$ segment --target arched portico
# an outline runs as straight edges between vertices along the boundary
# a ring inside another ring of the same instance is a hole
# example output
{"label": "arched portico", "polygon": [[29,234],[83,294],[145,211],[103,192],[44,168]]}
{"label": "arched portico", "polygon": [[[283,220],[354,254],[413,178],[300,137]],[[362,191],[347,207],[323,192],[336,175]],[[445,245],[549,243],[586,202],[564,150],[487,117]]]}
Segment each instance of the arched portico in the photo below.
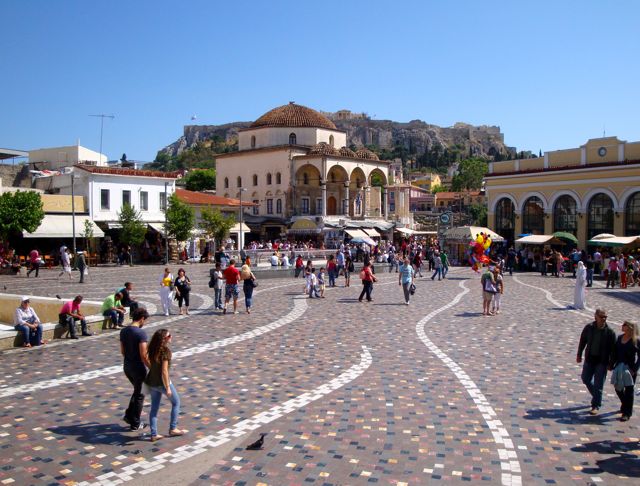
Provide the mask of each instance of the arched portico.
{"label": "arched portico", "polygon": [[322,214],[322,198],[321,175],[317,167],[311,164],[303,164],[295,173],[295,191],[293,212],[295,215]]}
{"label": "arched portico", "polygon": [[367,178],[364,172],[360,167],[356,167],[352,171],[349,178],[349,214],[353,217],[363,217],[365,214],[365,189]]}

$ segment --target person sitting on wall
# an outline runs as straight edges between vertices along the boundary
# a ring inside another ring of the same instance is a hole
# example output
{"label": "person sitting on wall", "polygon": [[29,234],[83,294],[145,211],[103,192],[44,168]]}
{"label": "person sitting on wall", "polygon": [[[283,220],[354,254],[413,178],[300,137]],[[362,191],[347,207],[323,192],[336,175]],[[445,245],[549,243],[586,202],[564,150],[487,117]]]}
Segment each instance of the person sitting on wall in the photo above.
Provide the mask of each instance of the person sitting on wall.
{"label": "person sitting on wall", "polygon": [[133,290],[133,284],[130,282],[125,282],[124,287],[118,290],[122,295],[121,304],[125,307],[129,307],[129,312],[131,316],[133,313],[139,306],[138,302],[133,299],[130,294],[130,291]]}
{"label": "person sitting on wall", "polygon": [[68,327],[70,339],[78,339],[76,333],[75,322],[80,320],[82,336],[90,336],[93,334],[89,332],[88,333],[86,320],[80,309],[80,305],[84,296],[78,295],[71,301],[67,301],[62,307],[59,313],[59,323]]}
{"label": "person sitting on wall", "polygon": [[111,318],[111,328],[124,327],[123,323],[126,310],[121,303],[122,295],[121,291],[107,297],[104,301],[101,308],[101,312],[104,317]]}
{"label": "person sitting on wall", "polygon": [[16,310],[14,316],[14,326],[16,330],[22,332],[23,338],[23,347],[29,347],[47,344],[42,340],[43,329],[42,325],[34,309],[30,307],[30,298],[27,296],[23,296],[20,305]]}

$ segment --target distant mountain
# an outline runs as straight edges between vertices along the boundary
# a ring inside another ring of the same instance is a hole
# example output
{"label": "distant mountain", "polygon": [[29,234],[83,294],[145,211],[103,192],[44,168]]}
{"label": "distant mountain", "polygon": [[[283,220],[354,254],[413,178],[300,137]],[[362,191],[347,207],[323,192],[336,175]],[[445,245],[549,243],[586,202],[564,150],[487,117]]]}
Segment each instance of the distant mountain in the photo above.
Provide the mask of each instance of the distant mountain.
{"label": "distant mountain", "polygon": [[[449,154],[442,165],[449,165],[453,158],[462,158],[475,156],[501,160],[515,157],[517,148],[504,145],[504,136],[498,126],[476,126],[464,123],[457,123],[452,127],[440,127],[417,119],[407,123],[387,120],[372,120],[365,114],[352,113],[346,109],[335,113],[322,113],[335,123],[338,129],[346,131],[349,146],[361,147],[366,146],[375,150],[385,158],[401,157],[405,161],[410,159],[417,161],[417,165],[432,165],[434,154],[447,152]],[[175,156],[201,142],[216,140],[232,145],[237,141],[238,130],[249,127],[252,122],[234,122],[222,125],[188,125],[184,127],[184,134],[175,142],[159,151],[170,156]]]}

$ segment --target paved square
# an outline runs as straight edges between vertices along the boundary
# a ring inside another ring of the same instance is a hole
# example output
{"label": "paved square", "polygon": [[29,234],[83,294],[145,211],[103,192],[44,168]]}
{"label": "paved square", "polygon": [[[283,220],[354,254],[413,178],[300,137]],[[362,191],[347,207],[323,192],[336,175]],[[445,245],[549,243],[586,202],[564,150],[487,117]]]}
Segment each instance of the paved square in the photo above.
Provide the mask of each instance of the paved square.
{"label": "paved square", "polygon": [[[492,317],[482,317],[480,278],[467,268],[454,268],[443,282],[417,278],[417,291],[410,305],[405,307],[396,275],[379,270],[371,304],[356,301],[361,289],[356,277],[351,288],[327,288],[325,299],[305,299],[302,279],[263,279],[255,292],[252,314],[225,315],[213,310],[212,290],[207,287],[209,265],[186,266],[193,283],[191,316],[160,316],[159,280],[162,267],[91,268],[91,280],[85,284],[57,281],[58,270],[42,270],[39,279],[0,276],[7,293],[70,298],[79,293],[97,302],[128,280],[135,282],[134,295],[155,314],[147,326],[149,336],[160,327],[168,327],[174,336],[172,378],[183,400],[180,426],[190,430],[188,435],[151,443],[146,435],[128,431],[121,419],[132,389],[122,372],[117,332],[74,341],[62,340],[29,350],[17,349],[2,353],[3,374],[0,378],[0,484],[130,484],[317,485],[368,484],[413,485],[468,482],[490,484],[636,484],[640,475],[640,431],[637,414],[627,424],[617,421],[619,402],[607,379],[603,411],[597,418],[587,415],[590,398],[580,380],[581,366],[574,362],[581,327],[592,320],[594,307],[606,307],[616,334],[623,319],[638,320],[639,289],[605,290],[598,281],[588,292],[586,311],[568,310],[573,294],[573,279],[544,278],[534,273],[506,276],[502,314]],[[169,402],[164,398],[159,415],[160,432],[168,426]],[[244,450],[262,432],[267,433],[263,451]],[[147,399],[142,417],[149,415]]]}

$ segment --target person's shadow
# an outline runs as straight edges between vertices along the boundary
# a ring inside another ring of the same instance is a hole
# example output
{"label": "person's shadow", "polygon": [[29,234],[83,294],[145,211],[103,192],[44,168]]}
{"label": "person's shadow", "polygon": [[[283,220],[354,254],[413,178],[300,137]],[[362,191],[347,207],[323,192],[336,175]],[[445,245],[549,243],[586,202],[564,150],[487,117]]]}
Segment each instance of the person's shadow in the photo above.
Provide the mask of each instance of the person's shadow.
{"label": "person's shadow", "polygon": [[539,420],[550,419],[562,424],[590,423],[597,422],[604,422],[611,421],[610,417],[615,416],[616,412],[602,413],[595,416],[589,415],[581,412],[586,411],[592,407],[584,405],[573,407],[545,409],[533,409],[527,410],[523,418],[527,420]]}
{"label": "person's shadow", "polygon": [[97,444],[110,445],[119,447],[132,445],[139,439],[138,436],[133,437],[124,433],[129,432],[128,427],[116,424],[103,424],[95,422],[86,423],[67,426],[52,427],[48,429],[55,434],[73,436],[80,442],[90,444]]}
{"label": "person's shadow", "polygon": [[604,472],[615,475],[630,477],[640,477],[640,456],[637,451],[640,449],[640,441],[635,441],[631,442],[609,441],[599,441],[587,443],[574,447],[571,450],[575,452],[590,454],[596,453],[604,455],[609,455],[614,456],[602,459],[596,461],[597,467],[590,468],[586,467],[582,469],[582,472],[589,475],[599,474]]}

